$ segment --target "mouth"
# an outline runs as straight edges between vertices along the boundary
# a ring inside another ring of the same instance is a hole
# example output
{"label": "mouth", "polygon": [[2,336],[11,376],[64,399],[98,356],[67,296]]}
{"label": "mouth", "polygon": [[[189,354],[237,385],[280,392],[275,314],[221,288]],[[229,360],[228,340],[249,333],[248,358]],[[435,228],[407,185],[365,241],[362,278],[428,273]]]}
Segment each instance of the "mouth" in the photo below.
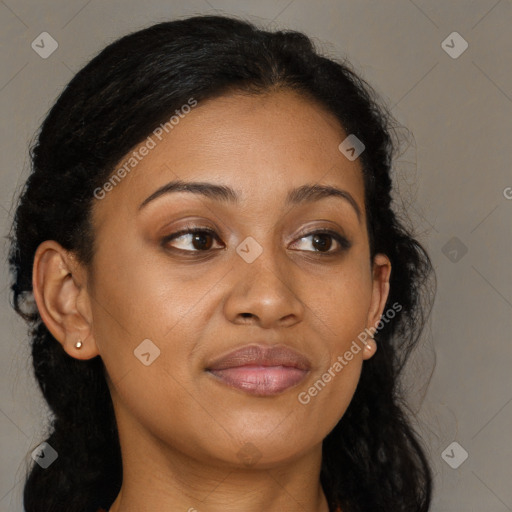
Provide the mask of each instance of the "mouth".
{"label": "mouth", "polygon": [[258,345],[251,345],[230,353],[208,365],[206,371],[210,374],[219,382],[229,387],[238,389],[250,394],[258,396],[270,396],[278,394],[299,384],[310,373],[311,365],[306,357],[284,346],[275,346],[271,347]]}

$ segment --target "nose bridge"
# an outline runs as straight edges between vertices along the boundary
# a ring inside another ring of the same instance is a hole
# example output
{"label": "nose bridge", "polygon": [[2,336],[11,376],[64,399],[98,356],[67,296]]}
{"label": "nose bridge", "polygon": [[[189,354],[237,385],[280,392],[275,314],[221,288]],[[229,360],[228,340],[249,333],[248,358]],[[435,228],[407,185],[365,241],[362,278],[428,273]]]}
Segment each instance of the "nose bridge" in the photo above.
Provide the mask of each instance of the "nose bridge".
{"label": "nose bridge", "polygon": [[275,233],[274,229],[268,226],[262,225],[256,230],[252,229],[250,233],[240,242],[236,248],[236,252],[239,259],[236,264],[244,275],[245,273],[250,280],[255,279],[257,275],[268,274],[264,276],[264,280],[270,279],[280,283],[281,287],[286,279],[287,269],[290,263],[285,261],[288,259],[284,251],[287,250],[282,245],[279,234]]}
{"label": "nose bridge", "polygon": [[236,258],[234,266],[235,276],[235,282],[228,300],[228,313],[232,320],[240,316],[245,317],[249,314],[258,318],[262,322],[268,323],[292,316],[301,317],[303,306],[294,287],[294,282],[292,270],[294,263],[289,260],[284,252],[285,248],[281,247],[272,231],[268,230],[264,235],[261,231],[253,236],[247,236],[236,248]]}

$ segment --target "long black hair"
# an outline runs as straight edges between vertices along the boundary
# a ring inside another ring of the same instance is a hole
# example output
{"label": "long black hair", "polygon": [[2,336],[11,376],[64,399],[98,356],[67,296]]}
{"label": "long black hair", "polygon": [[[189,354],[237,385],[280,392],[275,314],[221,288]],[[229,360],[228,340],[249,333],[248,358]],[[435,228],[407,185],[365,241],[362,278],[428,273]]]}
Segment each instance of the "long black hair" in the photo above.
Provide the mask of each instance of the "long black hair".
{"label": "long black hair", "polygon": [[324,441],[321,481],[331,509],[341,505],[344,512],[423,512],[429,509],[433,484],[428,459],[408,416],[399,378],[406,359],[419,338],[431,308],[433,268],[427,253],[392,208],[392,168],[397,146],[393,116],[378,100],[375,90],[352,70],[349,63],[321,56],[307,36],[295,31],[266,31],[229,16],[196,16],[160,23],[118,39],[103,50],[72,78],[46,117],[31,151],[32,171],[20,195],[11,232],[9,261],[14,280],[11,286],[13,307],[30,325],[34,373],[52,413],[50,436],[46,440],[59,454],[58,460],[45,470],[35,463],[28,473],[24,489],[25,512],[87,512],[112,505],[122,484],[122,461],[115,416],[101,357],[80,361],[68,355],[44,325],[32,299],[32,270],[36,248],[45,240],[55,240],[89,267],[95,254],[95,239],[91,224],[91,207],[96,200],[94,191],[109,179],[119,161],[192,97],[198,102],[235,91],[256,94],[291,88],[335,115],[347,134],[354,134],[366,147],[360,158],[364,176],[366,213],[371,256],[384,252],[393,264],[387,305],[398,303],[402,308],[375,335],[380,350],[364,364],[358,387],[346,413]]}

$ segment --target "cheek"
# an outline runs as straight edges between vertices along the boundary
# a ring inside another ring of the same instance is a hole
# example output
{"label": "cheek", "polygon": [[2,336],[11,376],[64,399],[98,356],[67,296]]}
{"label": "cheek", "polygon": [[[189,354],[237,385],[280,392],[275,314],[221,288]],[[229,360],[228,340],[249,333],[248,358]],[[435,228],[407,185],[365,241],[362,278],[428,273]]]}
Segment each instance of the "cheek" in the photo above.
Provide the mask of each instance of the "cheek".
{"label": "cheek", "polygon": [[162,255],[136,244],[130,246],[123,240],[117,240],[109,249],[102,245],[102,253],[98,254],[96,278],[97,285],[93,302],[94,332],[103,360],[112,383],[119,383],[118,393],[123,395],[123,399],[137,407],[142,404],[163,401],[183,410],[186,393],[183,386],[191,388],[191,370],[195,347],[215,313],[215,308],[220,299],[215,294],[216,286],[228,270],[204,266],[202,270],[172,263]]}
{"label": "cheek", "polygon": [[304,410],[308,423],[317,418],[318,424],[312,428],[327,429],[326,435],[335,426],[345,412],[352,398],[358,383],[363,363],[362,357],[364,344],[359,336],[364,336],[371,299],[371,283],[369,271],[363,258],[354,258],[344,267],[331,275],[328,280],[323,281],[323,293],[318,280],[307,290],[308,305],[315,323],[314,329],[318,334],[315,341],[323,346],[319,351],[323,353],[322,364],[314,373],[306,386],[298,390],[297,398]]}
{"label": "cheek", "polygon": [[214,285],[217,278],[215,272],[202,273],[183,264],[178,265],[165,258],[164,254],[154,249],[150,251],[142,242],[129,244],[129,241],[117,240],[116,247],[102,247],[102,255],[97,255],[97,280],[96,300],[100,314],[104,313],[109,315],[113,330],[126,333],[136,339],[152,338],[163,339],[173,329],[179,326],[180,321],[193,313],[194,308]]}
{"label": "cheek", "polygon": [[[122,266],[105,262],[100,275],[97,300],[93,300],[94,334],[99,342],[101,355],[108,374],[110,389],[120,424],[131,424],[133,418],[156,436],[184,449],[201,437],[201,430],[212,418],[206,414],[194,387],[193,376],[190,371],[190,360],[194,344],[199,337],[200,327],[199,322],[194,321],[204,305],[201,300],[210,286],[203,281],[184,283],[172,273],[150,261],[137,259],[133,252],[132,257],[124,258]],[[196,418],[197,429],[191,426],[188,418]],[[210,424],[208,428],[213,431],[216,424]]]}
{"label": "cheek", "polygon": [[306,283],[304,290],[304,299],[312,313],[321,334],[320,338],[327,340],[332,353],[336,350],[336,355],[345,351],[345,347],[367,327],[368,313],[371,302],[372,285],[368,268],[362,263],[360,258],[351,258],[346,265],[338,267],[326,277],[317,278]]}
{"label": "cheek", "polygon": [[337,284],[329,283],[329,294],[322,294],[312,288],[310,294],[310,305],[316,325],[314,330],[319,334],[315,341],[321,345],[319,352],[323,354],[322,363],[316,370],[305,386],[297,391],[297,401],[303,409],[302,413],[309,428],[327,435],[343,416],[351,401],[358,383],[363,363],[363,350],[364,344],[359,337],[365,331],[370,297],[369,287],[361,275],[347,268],[347,272],[340,272],[337,276]]}

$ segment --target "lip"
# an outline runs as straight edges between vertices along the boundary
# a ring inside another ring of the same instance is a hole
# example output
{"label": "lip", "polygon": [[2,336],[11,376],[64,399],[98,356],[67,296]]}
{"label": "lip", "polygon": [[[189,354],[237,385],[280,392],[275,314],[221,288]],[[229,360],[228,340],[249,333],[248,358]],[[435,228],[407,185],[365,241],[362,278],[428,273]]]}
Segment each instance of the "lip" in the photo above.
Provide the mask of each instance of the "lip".
{"label": "lip", "polygon": [[275,395],[295,386],[309,374],[311,367],[309,360],[303,355],[283,345],[265,346],[252,344],[231,352],[215,360],[206,366],[206,371],[221,382],[230,387],[239,389],[250,394],[261,396]]}

